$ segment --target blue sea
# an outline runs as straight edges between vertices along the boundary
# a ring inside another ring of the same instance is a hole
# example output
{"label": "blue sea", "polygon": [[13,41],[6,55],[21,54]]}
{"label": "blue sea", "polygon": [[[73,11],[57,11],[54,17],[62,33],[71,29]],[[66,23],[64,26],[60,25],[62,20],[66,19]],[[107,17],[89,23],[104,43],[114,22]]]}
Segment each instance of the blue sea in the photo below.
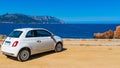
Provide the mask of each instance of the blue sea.
{"label": "blue sea", "polygon": [[9,34],[13,29],[20,28],[45,28],[49,30],[54,33],[54,34],[62,37],[63,38],[75,38],[79,39],[84,38],[93,38],[94,33],[100,32],[104,32],[109,30],[110,29],[114,31],[116,28],[116,26],[120,25],[120,24],[0,24],[0,34],[2,34],[9,35]]}

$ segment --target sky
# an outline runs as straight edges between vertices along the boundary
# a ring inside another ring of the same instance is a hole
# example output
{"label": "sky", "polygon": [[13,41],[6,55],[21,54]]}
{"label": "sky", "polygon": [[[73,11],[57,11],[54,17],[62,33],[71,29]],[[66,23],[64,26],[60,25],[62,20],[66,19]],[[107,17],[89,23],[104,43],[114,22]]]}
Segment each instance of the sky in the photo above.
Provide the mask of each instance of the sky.
{"label": "sky", "polygon": [[6,13],[11,13],[9,14],[15,13],[19,13],[23,14],[32,15],[42,16],[44,15],[56,17],[61,19],[65,21],[66,22],[78,22],[95,21],[112,21],[112,23],[118,21],[116,22],[120,21],[120,0],[1,0],[0,3],[0,15],[2,15]]}

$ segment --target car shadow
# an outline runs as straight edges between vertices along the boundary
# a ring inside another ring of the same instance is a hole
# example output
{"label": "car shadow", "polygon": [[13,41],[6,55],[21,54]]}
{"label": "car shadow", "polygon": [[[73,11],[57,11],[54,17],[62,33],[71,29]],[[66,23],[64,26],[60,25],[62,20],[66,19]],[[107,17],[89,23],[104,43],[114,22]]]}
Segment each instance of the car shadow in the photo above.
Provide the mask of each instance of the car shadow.
{"label": "car shadow", "polygon": [[[37,54],[30,56],[29,60],[26,61],[30,61],[35,59],[39,59],[38,58],[46,56],[47,55],[53,54],[57,53],[53,50],[54,51],[50,51]],[[6,57],[13,60],[18,61],[17,58],[11,57]],[[61,52],[65,51],[66,49],[67,51],[67,48],[63,48],[63,50]],[[56,52],[59,53],[60,53],[60,52]]]}
{"label": "car shadow", "polygon": [[[40,58],[40,57],[44,57],[44,56],[56,53],[55,51],[47,51],[49,52],[45,52],[37,54],[30,56],[29,60],[28,61]],[[61,52],[65,51],[66,49],[67,51],[67,48],[63,48],[63,50]],[[56,52],[59,53],[60,53],[60,52]]]}

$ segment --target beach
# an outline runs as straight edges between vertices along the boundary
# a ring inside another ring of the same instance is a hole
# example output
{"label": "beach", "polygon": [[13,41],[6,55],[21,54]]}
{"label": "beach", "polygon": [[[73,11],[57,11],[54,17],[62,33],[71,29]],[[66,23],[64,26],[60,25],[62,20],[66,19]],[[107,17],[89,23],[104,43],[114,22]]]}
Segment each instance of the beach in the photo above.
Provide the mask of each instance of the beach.
{"label": "beach", "polygon": [[0,51],[0,68],[28,68],[26,67],[31,68],[120,68],[120,40],[118,39],[65,39],[63,40],[64,44],[64,48],[63,51],[58,53],[54,53],[54,51],[47,52],[39,54],[32,56],[31,56],[30,60],[29,60],[25,62],[20,62],[16,60],[17,59],[10,57],[12,58],[6,58]]}

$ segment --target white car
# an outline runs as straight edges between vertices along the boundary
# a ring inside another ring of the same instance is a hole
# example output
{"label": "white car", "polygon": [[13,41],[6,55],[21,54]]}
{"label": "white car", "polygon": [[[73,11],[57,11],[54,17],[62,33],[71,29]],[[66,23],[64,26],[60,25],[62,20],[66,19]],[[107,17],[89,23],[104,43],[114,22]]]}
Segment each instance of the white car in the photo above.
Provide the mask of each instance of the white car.
{"label": "white car", "polygon": [[41,28],[23,28],[19,29],[14,29],[14,30],[4,42],[1,47],[1,49],[2,53],[8,57],[10,56],[14,57],[18,57],[16,58],[20,61],[25,61],[29,59],[30,55],[32,55],[48,51],[52,50],[56,50],[54,51],[58,52],[62,51],[63,47],[63,43],[61,38],[52,34],[52,33],[45,29]]}

